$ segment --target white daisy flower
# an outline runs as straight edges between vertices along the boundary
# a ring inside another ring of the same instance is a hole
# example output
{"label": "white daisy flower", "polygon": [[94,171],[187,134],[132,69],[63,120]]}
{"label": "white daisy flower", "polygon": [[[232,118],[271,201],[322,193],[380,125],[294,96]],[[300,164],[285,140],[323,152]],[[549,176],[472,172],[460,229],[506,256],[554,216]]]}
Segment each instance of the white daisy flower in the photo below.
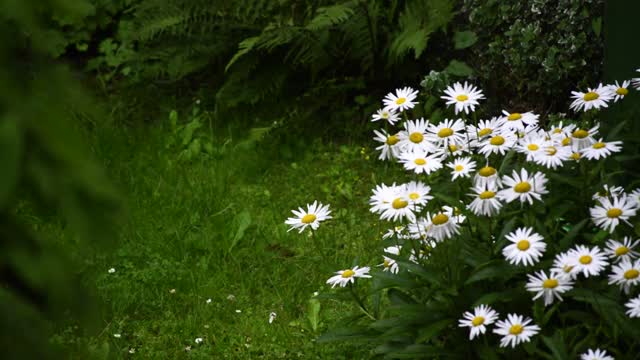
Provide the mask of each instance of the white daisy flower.
{"label": "white daisy flower", "polygon": [[613,356],[609,356],[605,350],[596,349],[595,351],[589,348],[587,352],[580,355],[580,360],[614,360]]}
{"label": "white daisy flower", "polygon": [[452,181],[456,180],[458,177],[462,178],[469,177],[471,172],[475,171],[476,163],[469,157],[463,157],[461,158],[456,158],[451,162],[447,163],[446,166],[452,169]]}
{"label": "white daisy flower", "polygon": [[470,210],[475,214],[479,216],[494,216],[499,213],[499,212],[502,207],[502,203],[498,200],[497,195],[497,189],[488,189],[485,187],[476,187],[472,188],[473,193],[467,194],[475,199],[466,207]]}
{"label": "white daisy flower", "polygon": [[467,312],[463,313],[463,319],[459,319],[459,327],[469,327],[470,331],[469,340],[473,340],[473,338],[477,336],[486,332],[486,326],[491,324],[495,322],[498,317],[498,313],[490,307],[484,304],[474,308],[473,312]]}
{"label": "white daisy flower", "polygon": [[610,90],[614,96],[613,101],[616,102],[622,99],[627,95],[629,91],[628,88],[631,82],[628,80],[623,81],[620,85],[616,79],[615,84],[616,85],[609,85]]}
{"label": "white daisy flower", "polygon": [[393,125],[400,119],[399,114],[394,111],[390,109],[384,108],[386,109],[381,109],[377,110],[376,114],[372,114],[372,122],[375,122],[380,120],[384,120],[388,122],[389,124]]}
{"label": "white daisy flower", "polygon": [[502,132],[503,121],[502,121],[496,117],[494,117],[489,120],[479,120],[477,126],[472,125],[468,125],[466,130],[468,138],[473,140],[472,143],[473,146],[477,146],[477,140],[484,138],[488,136]]}
{"label": "white daisy flower", "polygon": [[399,147],[404,151],[425,151],[430,153],[435,151],[435,146],[428,141],[426,130],[429,124],[423,119],[418,119],[414,121],[409,120],[404,123],[405,130],[399,134],[400,138]]}
{"label": "white daisy flower", "polygon": [[477,151],[487,157],[492,154],[498,154],[503,155],[516,145],[517,139],[516,135],[507,132],[503,132],[499,134],[494,134],[486,138],[479,143],[479,148],[481,148]]}
{"label": "white daisy flower", "polygon": [[557,254],[554,260],[553,265],[551,269],[551,273],[555,273],[562,274],[568,276],[572,279],[576,279],[578,274],[575,270],[574,262],[575,262],[574,256],[570,252],[564,252]]}
{"label": "white daisy flower", "polygon": [[603,252],[597,247],[590,248],[582,245],[578,245],[573,249],[568,252],[572,258],[571,262],[572,270],[579,274],[580,272],[586,277],[593,276],[597,276],[608,264],[605,253]]}
{"label": "white daisy flower", "polygon": [[448,149],[450,144],[462,144],[466,141],[464,132],[465,126],[462,119],[452,120],[446,119],[437,125],[428,124],[428,138],[432,143],[441,148]]}
{"label": "white daisy flower", "polygon": [[[389,271],[394,274],[397,274],[399,271],[399,267],[395,259],[388,257],[383,255],[383,263],[378,266],[383,266],[383,271]],[[395,255],[399,255],[401,248],[400,246],[392,246],[384,249],[384,253]]]}
{"label": "white daisy flower", "polygon": [[543,240],[542,236],[534,232],[532,228],[528,227],[519,228],[505,236],[506,239],[512,243],[505,247],[502,252],[508,262],[514,265],[518,265],[521,263],[526,266],[529,265],[533,265],[539,261],[546,249],[546,244]]}
{"label": "white daisy flower", "polygon": [[[638,90],[640,90],[640,77],[636,78],[632,78],[632,85]],[[640,69],[636,69],[636,72],[640,72]]]}
{"label": "white daisy flower", "polygon": [[504,116],[500,118],[503,122],[505,128],[514,131],[524,131],[526,127],[533,126],[537,126],[538,122],[539,115],[532,113],[534,112],[516,113],[518,112],[510,113],[504,110],[502,112]]}
{"label": "white daisy flower", "polygon": [[428,238],[429,221],[425,218],[418,218],[415,222],[408,224],[407,228],[410,235],[410,238],[415,239],[420,239],[424,240]]}
{"label": "white daisy flower", "polygon": [[399,220],[406,219],[412,222],[415,221],[415,215],[411,206],[409,206],[409,198],[402,196],[398,196],[390,202],[382,212],[380,216],[381,220],[397,221]]}
{"label": "white daisy flower", "polygon": [[455,113],[457,114],[463,111],[467,114],[475,110],[475,106],[479,104],[478,100],[484,99],[484,96],[481,90],[472,85],[465,83],[463,85],[457,81],[453,86],[450,86],[444,91],[446,95],[440,97],[445,100],[447,105],[455,104]]}
{"label": "white daisy flower", "polygon": [[370,198],[369,204],[371,205],[370,212],[379,214],[385,211],[388,207],[397,197],[401,196],[401,187],[395,185],[395,183],[390,186],[388,186],[385,184],[376,185],[376,188],[372,190],[373,194]]}
{"label": "white daisy flower", "polygon": [[391,160],[398,157],[400,150],[398,143],[401,140],[398,134],[393,135],[389,135],[385,130],[377,131],[379,130],[374,130],[375,135],[374,140],[383,144],[375,148],[376,150],[381,152],[378,158],[380,160]]}
{"label": "white daisy flower", "polygon": [[505,347],[510,345],[514,347],[522,342],[529,342],[531,337],[535,335],[540,331],[540,327],[534,324],[528,325],[533,321],[529,318],[524,318],[523,316],[515,314],[508,314],[505,321],[500,320],[496,323],[496,327],[493,332],[504,337],[501,340],[500,347]]}
{"label": "white daisy flower", "polygon": [[626,311],[626,314],[631,318],[637,317],[640,318],[640,296],[636,296],[638,297],[632,299],[624,305],[630,309]]}
{"label": "white daisy flower", "polygon": [[521,153],[526,154],[526,161],[534,161],[534,156],[538,153],[542,151],[547,147],[551,145],[549,141],[544,138],[544,137],[537,133],[531,133],[520,139],[516,147],[516,151]]}
{"label": "white daisy flower", "polygon": [[528,202],[533,205],[533,199],[541,200],[541,195],[545,194],[548,192],[545,187],[546,182],[548,181],[545,175],[541,172],[537,172],[531,176],[528,173],[526,169],[522,168],[519,173],[514,169],[511,177],[505,175],[502,180],[505,188],[499,192],[499,197],[508,203],[513,201],[519,199],[521,203]]}
{"label": "white daisy flower", "polygon": [[[596,142],[594,138],[599,132],[599,124],[588,130],[579,128],[575,130],[571,133],[571,137],[569,138],[568,143],[571,144],[573,151],[579,151],[585,148],[589,147]],[[567,145],[563,141],[563,145]]]}
{"label": "white daisy flower", "polygon": [[289,230],[298,229],[300,233],[306,229],[309,225],[314,230],[318,229],[320,222],[332,218],[330,215],[329,205],[324,205],[316,201],[312,204],[307,204],[307,208],[306,212],[301,206],[298,210],[291,210],[295,217],[288,218],[284,223],[291,226]]}
{"label": "white daisy flower", "polygon": [[636,188],[629,194],[629,198],[636,204],[636,207],[640,207],[640,188]]}
{"label": "white daisy flower", "polygon": [[396,89],[396,92],[387,94],[383,101],[386,110],[401,112],[408,109],[412,109],[418,102],[413,101],[417,98],[418,91],[415,90],[409,87],[406,87],[401,89]]}
{"label": "white daisy flower", "polygon": [[569,160],[571,156],[572,152],[570,148],[566,147],[546,146],[541,151],[537,152],[533,158],[534,162],[538,164],[555,170],[558,166],[559,167],[563,166],[563,162]]}
{"label": "white daisy flower", "polygon": [[406,170],[415,172],[417,174],[424,173],[428,175],[442,168],[442,164],[440,156],[434,154],[429,156],[425,150],[417,150],[413,151],[402,152],[399,156],[398,159],[403,165]]}
{"label": "white daisy flower", "polygon": [[458,224],[462,224],[466,220],[466,216],[462,213],[458,207],[442,206],[441,208],[442,212],[452,218],[453,221]]}
{"label": "white daisy flower", "polygon": [[602,138],[596,142],[589,147],[583,148],[581,151],[583,156],[591,161],[593,159],[598,160],[601,158],[605,158],[609,156],[613,153],[620,152],[622,149],[622,141],[603,142]]}
{"label": "white daisy flower", "polygon": [[383,234],[382,239],[384,240],[395,236],[399,239],[407,239],[411,237],[406,233],[406,227],[404,226],[395,226],[394,228],[390,229],[385,233]]}
{"label": "white daisy flower", "polygon": [[403,185],[402,186],[406,197],[409,201],[410,205],[419,208],[427,204],[429,200],[433,199],[433,196],[429,195],[431,188],[423,183],[419,181],[412,181]]}
{"label": "white daisy flower", "polygon": [[637,209],[636,203],[626,195],[622,195],[617,197],[599,199],[601,203],[590,209],[592,220],[596,225],[605,230],[612,232],[617,227],[621,220],[632,226],[628,221],[629,218],[635,216]]}
{"label": "white daisy flower", "polygon": [[486,167],[480,168],[474,177],[474,186],[482,188],[484,187],[489,188],[495,188],[497,189],[502,187],[502,182],[495,168],[488,165]]}
{"label": "white daisy flower", "polygon": [[624,259],[616,265],[612,265],[612,274],[609,275],[609,285],[618,284],[625,293],[629,294],[631,287],[636,285],[640,283],[640,260],[632,261],[628,259]]}
{"label": "white daisy flower", "polygon": [[354,268],[337,271],[335,276],[332,277],[327,280],[326,283],[332,285],[332,289],[333,288],[338,285],[341,287],[344,287],[351,283],[355,283],[355,278],[372,278],[369,274],[370,268],[368,267],[359,268],[359,266],[355,266]]}
{"label": "white daisy flower", "polygon": [[607,198],[616,197],[620,195],[624,194],[624,190],[621,186],[617,186],[611,187],[607,184],[604,184],[602,189],[596,193],[592,196],[592,200],[599,201],[604,198]]}
{"label": "white daisy flower", "polygon": [[640,256],[638,252],[634,250],[640,242],[640,240],[633,241],[630,237],[625,236],[621,242],[611,239],[607,240],[605,251],[609,257],[615,261],[626,260],[631,260]]}
{"label": "white daisy flower", "polygon": [[613,95],[608,87],[601,84],[596,88],[588,88],[587,93],[572,91],[572,99],[574,99],[569,108],[578,111],[582,110],[587,111],[591,109],[599,109],[608,107],[607,103],[613,99]]}
{"label": "white daisy flower", "polygon": [[562,273],[557,273],[551,272],[549,277],[544,271],[539,271],[533,275],[529,274],[527,276],[529,280],[526,286],[527,291],[536,292],[536,294],[533,298],[534,301],[540,297],[544,297],[544,305],[547,306],[553,303],[555,299],[562,301],[561,294],[570,290],[574,287],[570,277],[565,275]]}
{"label": "white daisy flower", "polygon": [[552,125],[549,130],[548,133],[552,139],[557,140],[561,140],[567,137],[570,137],[574,130],[575,130],[576,126],[575,124],[568,124],[564,127],[562,120],[560,123],[556,125]]}
{"label": "white daisy flower", "polygon": [[447,214],[444,212],[440,212],[436,213],[432,216],[428,212],[426,217],[428,220],[427,229],[427,233],[428,237],[431,237],[437,241],[442,241],[460,233],[460,227],[451,214]]}

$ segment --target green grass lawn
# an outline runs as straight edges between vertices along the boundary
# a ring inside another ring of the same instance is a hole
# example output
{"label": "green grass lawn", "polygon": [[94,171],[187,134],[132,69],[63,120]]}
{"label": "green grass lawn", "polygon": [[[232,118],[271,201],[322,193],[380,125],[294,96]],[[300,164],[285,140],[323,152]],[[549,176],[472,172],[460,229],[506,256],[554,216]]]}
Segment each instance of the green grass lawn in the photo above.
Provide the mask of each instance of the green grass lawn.
{"label": "green grass lawn", "polygon": [[[100,131],[93,142],[97,158],[105,164],[108,174],[120,189],[126,204],[126,220],[112,251],[89,258],[76,251],[75,244],[57,224],[46,224],[53,238],[60,238],[60,245],[78,261],[79,271],[88,285],[94,284],[103,309],[99,331],[82,336],[82,328],[69,326],[52,339],[76,358],[85,358],[84,346],[119,358],[194,358],[275,359],[279,358],[326,359],[368,358],[369,350],[366,346],[350,344],[318,344],[314,341],[323,331],[338,324],[337,319],[359,309],[331,300],[312,300],[314,292],[332,292],[325,282],[335,271],[356,264],[374,266],[381,262],[381,234],[387,224],[379,224],[368,210],[369,191],[380,178],[380,163],[359,146],[322,145],[316,141],[304,151],[295,151],[286,159],[268,154],[278,154],[271,145],[231,151],[218,159],[202,158],[187,163],[175,161],[175,155],[163,149],[167,133],[161,129],[144,129],[144,136],[109,129]],[[315,237],[308,233],[288,232],[284,222],[291,210],[316,200],[330,204],[335,218],[322,224]],[[271,324],[268,320],[272,311],[278,315]]]}

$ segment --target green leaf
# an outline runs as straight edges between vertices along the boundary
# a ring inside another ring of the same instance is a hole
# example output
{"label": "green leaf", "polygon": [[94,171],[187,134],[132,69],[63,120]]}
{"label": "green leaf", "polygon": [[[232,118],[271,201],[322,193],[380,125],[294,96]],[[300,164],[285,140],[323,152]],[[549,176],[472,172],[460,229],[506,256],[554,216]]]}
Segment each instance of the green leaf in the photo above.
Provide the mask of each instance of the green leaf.
{"label": "green leaf", "polygon": [[583,220],[571,228],[571,229],[558,243],[561,248],[568,248],[571,244],[572,240],[577,237],[577,236],[582,229],[589,221],[589,219],[583,219]]}
{"label": "green leaf", "polygon": [[5,117],[0,124],[0,165],[2,168],[0,179],[0,209],[6,206],[18,183],[20,171],[20,161],[22,149],[22,136],[16,122]]}
{"label": "green leaf", "polygon": [[474,274],[469,277],[465,283],[467,285],[483,280],[499,278],[511,277],[515,275],[515,273],[519,272],[515,267],[508,264],[503,260],[496,260],[485,264],[475,271]]}
{"label": "green leaf", "polygon": [[569,358],[563,339],[560,332],[556,331],[553,338],[545,336],[541,336],[542,340],[547,347],[551,350],[554,359],[559,360],[564,360]]}
{"label": "green leaf", "polygon": [[477,42],[478,38],[475,32],[471,31],[463,31],[459,32],[455,32],[453,37],[454,43],[454,49],[464,49],[469,47],[473,45]]}
{"label": "green leaf", "polygon": [[473,71],[466,63],[454,59],[450,61],[449,65],[443,70],[452,75],[462,77],[467,77],[473,75]]}
{"label": "green leaf", "polygon": [[591,23],[592,29],[597,36],[600,36],[602,27],[602,19],[601,17],[597,17],[591,20],[593,21]]}
{"label": "green leaf", "polygon": [[224,71],[227,72],[230,67],[241,57],[250,52],[254,47],[260,38],[259,36],[255,36],[257,37],[252,37],[245,39],[239,43],[238,48],[239,50],[235,53],[231,59],[227,64]]}
{"label": "green leaf", "polygon": [[316,31],[325,28],[347,21],[354,13],[354,10],[350,7],[343,4],[333,5],[334,6],[321,7],[317,9],[317,14],[310,22],[306,27],[307,29]]}
{"label": "green leaf", "polygon": [[441,320],[429,323],[429,325],[419,331],[417,340],[415,342],[420,343],[426,342],[432,338],[436,336],[442,331],[454,323],[454,319],[447,318]]}
{"label": "green leaf", "polygon": [[307,304],[307,313],[306,315],[312,330],[316,332],[319,326],[320,320],[320,315],[321,304],[319,300],[315,298],[310,298]]}
{"label": "green leaf", "polygon": [[234,221],[237,225],[237,229],[230,245],[227,252],[230,253],[237,244],[244,236],[246,229],[251,225],[252,221],[250,214],[247,210],[244,210],[235,216]]}

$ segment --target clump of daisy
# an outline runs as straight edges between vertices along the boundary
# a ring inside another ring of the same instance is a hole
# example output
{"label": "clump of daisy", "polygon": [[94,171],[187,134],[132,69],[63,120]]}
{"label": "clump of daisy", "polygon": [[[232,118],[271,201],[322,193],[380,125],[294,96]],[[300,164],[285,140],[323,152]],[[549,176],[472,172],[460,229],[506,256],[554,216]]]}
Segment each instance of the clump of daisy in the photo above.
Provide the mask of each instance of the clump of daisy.
{"label": "clump of daisy", "polygon": [[540,331],[540,327],[534,324],[529,325],[533,320],[517,314],[508,314],[506,320],[499,320],[496,324],[496,328],[492,331],[495,333],[503,336],[500,343],[500,347],[505,347],[511,345],[512,348],[521,343],[530,341],[531,337],[535,335]]}
{"label": "clump of daisy", "polygon": [[359,268],[359,266],[356,266],[351,269],[341,270],[335,273],[336,275],[328,279],[326,283],[333,286],[331,287],[333,288],[337,286],[344,287],[350,284],[355,283],[355,278],[372,278],[369,274],[370,268],[368,267]]}
{"label": "clump of daisy", "polygon": [[495,322],[498,317],[498,313],[494,310],[488,306],[483,304],[474,308],[473,312],[465,312],[463,315],[463,319],[459,319],[459,327],[470,327],[470,333],[469,338],[471,341],[475,337],[486,332],[486,326],[491,324]]}
{"label": "clump of daisy", "polygon": [[476,87],[465,82],[463,86],[459,81],[450,86],[444,91],[446,95],[440,97],[445,100],[447,105],[454,105],[455,113],[457,114],[464,111],[466,114],[475,110],[475,106],[479,104],[478,100],[484,99],[484,96],[481,90]]}
{"label": "clump of daisy", "polygon": [[414,101],[417,97],[418,91],[415,90],[409,87],[404,87],[406,88],[396,89],[395,93],[391,93],[387,94],[383,101],[386,110],[397,112],[401,112],[405,110],[412,109],[418,103]]}
{"label": "clump of daisy", "polygon": [[562,273],[557,273],[551,272],[549,277],[544,271],[539,271],[533,275],[529,274],[527,275],[529,280],[526,286],[527,291],[536,292],[536,294],[533,298],[533,300],[543,297],[545,306],[552,304],[555,299],[562,301],[561,294],[570,290],[573,288],[573,283],[570,278],[570,277]]}
{"label": "clump of daisy", "polygon": [[458,178],[465,178],[470,176],[471,172],[475,171],[476,166],[476,162],[469,157],[459,157],[450,162],[445,165],[453,170],[451,171],[452,177],[452,181]]}
{"label": "clump of daisy", "polygon": [[608,256],[616,262],[623,260],[631,260],[638,257],[640,254],[634,250],[640,242],[640,240],[633,241],[630,237],[624,237],[621,242],[611,239],[607,240],[605,252]]}
{"label": "clump of daisy", "polygon": [[503,254],[508,262],[515,265],[519,265],[521,263],[524,265],[533,265],[539,261],[546,249],[546,243],[544,243],[542,236],[534,232],[532,228],[519,228],[505,236],[505,238],[512,243],[503,249]]}
{"label": "clump of daisy", "polygon": [[399,114],[394,111],[390,109],[385,108],[383,109],[379,109],[376,113],[372,115],[372,120],[370,121],[375,122],[381,120],[387,121],[390,125],[393,125],[400,119]]}
{"label": "clump of daisy", "polygon": [[321,222],[332,218],[330,215],[329,205],[324,205],[316,201],[312,204],[307,204],[307,208],[306,212],[301,206],[297,211],[292,209],[292,213],[296,216],[287,219],[284,223],[291,226],[288,231],[295,229],[299,230],[299,233],[303,232],[307,227],[311,227],[312,230],[317,230]]}
{"label": "clump of daisy", "polygon": [[616,197],[603,198],[598,201],[601,203],[590,209],[590,214],[592,219],[595,224],[604,230],[611,232],[619,225],[620,221],[623,221],[632,226],[628,221],[629,218],[635,216],[638,208],[636,203],[625,194]]}
{"label": "clump of daisy", "polygon": [[[389,257],[383,255],[383,263],[378,266],[383,266],[383,271],[389,271],[394,274],[397,274],[399,271],[399,266],[396,261],[396,260]],[[399,255],[401,250],[401,246],[391,246],[384,249],[384,253],[395,255]]]}
{"label": "clump of daisy", "polygon": [[625,293],[629,294],[631,287],[636,285],[640,283],[640,260],[633,261],[626,259],[615,265],[612,268],[612,274],[609,275],[609,284],[618,284]]}
{"label": "clump of daisy", "polygon": [[572,99],[574,99],[569,108],[578,111],[582,110],[587,111],[591,109],[599,109],[608,107],[608,102],[612,100],[614,96],[612,94],[609,87],[599,84],[598,88],[588,88],[587,92],[572,91]]}
{"label": "clump of daisy", "polygon": [[582,245],[579,245],[572,249],[569,253],[572,259],[571,262],[572,270],[579,274],[580,273],[586,277],[599,275],[600,273],[608,264],[605,253],[601,251],[598,247],[594,247],[590,248]]}
{"label": "clump of daisy", "polygon": [[515,169],[513,172],[511,177],[507,176],[504,176],[502,181],[505,187],[506,188],[499,192],[499,196],[508,203],[518,199],[521,203],[528,202],[533,205],[533,199],[541,200],[541,195],[548,193],[545,186],[547,179],[543,173],[537,172],[530,176],[526,169],[522,168],[519,173]]}
{"label": "clump of daisy", "polygon": [[631,318],[640,318],[640,295],[635,298],[632,299],[625,304],[625,305],[629,310],[626,311],[626,314]]}
{"label": "clump of daisy", "polygon": [[588,351],[587,352],[580,355],[580,360],[614,360],[613,356],[609,356],[605,350],[595,349],[597,350],[588,349]]}

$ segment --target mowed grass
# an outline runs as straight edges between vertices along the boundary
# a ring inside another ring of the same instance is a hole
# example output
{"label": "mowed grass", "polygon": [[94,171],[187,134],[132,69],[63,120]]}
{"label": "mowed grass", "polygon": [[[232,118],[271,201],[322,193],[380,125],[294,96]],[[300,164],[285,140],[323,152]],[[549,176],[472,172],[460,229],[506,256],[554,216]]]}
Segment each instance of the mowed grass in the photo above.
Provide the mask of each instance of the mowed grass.
{"label": "mowed grass", "polygon": [[[76,258],[78,269],[87,284],[94,286],[102,309],[100,330],[84,336],[81,328],[69,326],[51,340],[62,346],[71,358],[85,358],[87,346],[95,352],[121,358],[170,359],[190,358],[259,359],[356,359],[370,357],[367,346],[344,343],[316,344],[315,339],[330,326],[340,325],[339,318],[359,310],[345,302],[322,300],[316,321],[313,294],[333,291],[324,283],[334,272],[356,264],[374,266],[381,262],[381,233],[387,227],[367,210],[371,188],[381,180],[382,165],[358,144],[344,145],[313,143],[285,158],[275,155],[278,144],[263,143],[248,149],[229,150],[223,157],[197,159],[187,163],[176,161],[175,155],[165,149],[166,130],[147,127],[138,133],[109,129],[99,131],[93,143],[96,157],[105,164],[108,174],[120,189],[126,204],[126,220],[112,251],[93,258]],[[284,222],[291,210],[315,200],[331,205],[333,219],[323,224],[315,234],[290,232]],[[75,245],[56,224],[49,224],[50,232],[70,254],[76,254]],[[271,312],[278,314],[272,324],[268,321]]]}

